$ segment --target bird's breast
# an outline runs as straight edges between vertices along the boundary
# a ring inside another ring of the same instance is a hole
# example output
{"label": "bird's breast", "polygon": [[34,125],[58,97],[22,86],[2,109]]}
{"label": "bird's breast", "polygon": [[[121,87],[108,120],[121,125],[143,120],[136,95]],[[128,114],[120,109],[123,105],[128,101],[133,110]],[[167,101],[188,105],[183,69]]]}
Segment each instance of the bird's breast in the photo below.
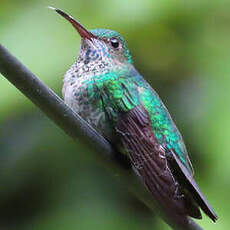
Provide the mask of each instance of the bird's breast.
{"label": "bird's breast", "polygon": [[105,113],[104,107],[101,96],[100,91],[92,82],[92,77],[89,75],[85,77],[76,78],[68,76],[64,81],[63,89],[62,91],[65,103],[81,116],[85,120],[92,126],[101,134],[109,139],[111,139],[113,135],[112,127]]}

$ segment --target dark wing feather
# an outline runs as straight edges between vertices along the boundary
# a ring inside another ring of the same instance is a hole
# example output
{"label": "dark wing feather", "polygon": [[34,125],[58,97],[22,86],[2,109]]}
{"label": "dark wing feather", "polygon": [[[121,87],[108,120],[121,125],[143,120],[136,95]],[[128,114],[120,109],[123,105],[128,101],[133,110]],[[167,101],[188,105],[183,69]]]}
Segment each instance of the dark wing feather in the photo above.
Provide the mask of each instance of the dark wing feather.
{"label": "dark wing feather", "polygon": [[[152,131],[152,128],[148,113],[143,106],[138,106],[127,112],[120,113],[118,116],[118,120],[116,130],[128,154],[134,169],[141,178],[148,189],[150,191],[157,202],[159,207],[164,213],[176,223],[181,226],[186,226],[187,222],[187,216],[189,212],[186,207],[186,202],[178,184],[168,166],[164,148],[159,144]],[[195,205],[194,207],[196,215],[199,210]]]}
{"label": "dark wing feather", "polygon": [[181,181],[197,203],[206,214],[207,215],[215,222],[217,219],[218,218],[215,212],[209,203],[206,198],[200,190],[197,184],[194,179],[189,173],[188,171],[178,158],[178,157],[172,150],[171,152],[174,163],[173,167],[176,169],[173,171],[177,171],[177,177],[179,181]]}
{"label": "dark wing feather", "polygon": [[173,152],[169,151],[159,144],[152,130],[151,122],[147,110],[141,105],[127,112],[123,112],[118,115],[116,130],[129,156],[135,172],[140,176],[143,182],[154,197],[163,212],[181,226],[186,226],[187,222],[187,216],[201,219],[201,215],[198,205],[214,222],[217,218],[215,213],[204,196],[200,191],[192,176],[178,158],[178,156]]}

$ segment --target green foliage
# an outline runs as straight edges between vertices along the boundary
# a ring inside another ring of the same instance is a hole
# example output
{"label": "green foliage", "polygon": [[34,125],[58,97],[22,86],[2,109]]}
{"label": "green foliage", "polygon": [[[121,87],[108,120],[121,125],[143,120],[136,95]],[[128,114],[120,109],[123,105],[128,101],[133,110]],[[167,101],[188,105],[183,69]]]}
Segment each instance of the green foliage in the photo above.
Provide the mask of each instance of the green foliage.
{"label": "green foliage", "polygon": [[[150,0],[109,1],[103,0],[73,1],[56,0],[50,1],[2,0],[0,10],[0,42],[16,56],[43,81],[61,95],[62,76],[74,61],[79,50],[80,38],[74,29],[65,20],[46,8],[49,5],[61,8],[70,13],[88,28],[106,28],[116,30],[126,39],[136,67],[157,91],[165,103],[184,137],[194,167],[196,180],[214,207],[220,219],[215,226],[206,216],[200,223],[205,229],[227,229],[230,224],[229,216],[228,197],[230,190],[229,178],[230,170],[228,163],[230,149],[229,145],[230,113],[229,99],[230,71],[229,59],[230,55],[230,2],[225,0],[202,1]],[[91,153],[78,146],[42,114],[19,92],[2,77],[0,77],[0,90],[1,94],[0,105],[0,179],[1,183],[0,198],[0,222],[8,229],[18,229],[54,230],[62,229],[69,230],[82,229],[169,229],[165,225],[144,207],[129,195],[126,185],[118,182],[119,175],[114,175]]]}

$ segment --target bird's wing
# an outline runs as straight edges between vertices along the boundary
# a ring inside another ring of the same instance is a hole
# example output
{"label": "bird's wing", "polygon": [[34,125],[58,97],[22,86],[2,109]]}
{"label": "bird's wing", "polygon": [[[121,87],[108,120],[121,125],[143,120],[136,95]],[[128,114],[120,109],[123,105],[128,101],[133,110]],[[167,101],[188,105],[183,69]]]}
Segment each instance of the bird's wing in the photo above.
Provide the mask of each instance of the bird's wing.
{"label": "bird's wing", "polygon": [[[103,88],[102,99],[104,105],[104,109],[110,120],[115,125],[115,129],[132,163],[134,170],[142,179],[144,183],[166,213],[172,216],[179,221],[186,221],[186,216],[189,215],[196,218],[202,218],[198,207],[198,205],[215,221],[216,215],[199,189],[193,178],[193,170],[181,136],[160,98],[144,80],[140,75],[130,74],[130,76],[122,76],[113,81],[108,80]],[[175,167],[170,167],[171,163],[175,163]],[[187,187],[189,192],[182,190]],[[182,187],[184,181],[186,181],[186,185]],[[176,177],[178,173],[181,177]]]}
{"label": "bird's wing", "polygon": [[130,159],[135,172],[138,174],[159,205],[162,210],[175,221],[180,224],[186,225],[188,212],[187,212],[181,191],[177,182],[173,176],[167,162],[164,148],[159,144],[152,131],[151,122],[147,111],[143,106],[139,105],[133,109],[126,112],[121,112],[118,116],[116,130],[124,147],[128,153]]}
{"label": "bird's wing", "polygon": [[[142,103],[148,113],[149,118],[151,122],[152,129],[158,142],[162,145],[165,145],[168,149],[173,150],[177,154],[179,159],[186,167],[189,173],[193,176],[193,170],[192,165],[189,158],[182,138],[179,132],[166,108],[156,92],[152,89],[150,85],[145,81],[141,75],[134,71],[125,76],[121,76],[116,79],[116,81],[112,80],[108,80],[104,86],[102,92],[104,104],[104,109],[109,116],[111,121],[116,121],[117,113],[120,112],[126,112],[131,110]],[[115,114],[112,113],[116,110]]]}
{"label": "bird's wing", "polygon": [[179,131],[173,121],[170,114],[158,95],[151,87],[148,83],[144,86],[150,90],[145,90],[147,95],[143,95],[143,97],[148,98],[150,98],[151,102],[146,105],[145,106],[151,118],[153,130],[159,142],[167,148],[173,151],[178,157],[178,158],[181,162],[186,168],[188,172],[192,177],[194,173],[192,165],[187,152],[183,139]]}
{"label": "bird's wing", "polygon": [[179,222],[182,221],[186,222],[186,216],[191,216],[197,218],[202,218],[198,207],[199,205],[205,213],[214,221],[215,221],[217,217],[215,213],[205,197],[201,192],[198,187],[192,176],[173,150],[169,150],[160,144],[154,134],[148,112],[143,105],[139,105],[131,110],[119,113],[116,128],[116,130],[129,156],[135,172],[139,175],[149,190],[160,205],[168,215],[173,215],[173,219]]}
{"label": "bird's wing", "polygon": [[164,145],[169,149],[174,151],[177,155],[179,160],[184,164],[187,169],[189,174],[193,175],[193,169],[185,146],[181,135],[173,121],[165,106],[156,92],[152,88],[143,78],[141,75],[134,71],[135,72],[130,72],[128,76],[121,77],[114,83],[112,83],[111,91],[107,94],[116,96],[109,101],[115,102],[113,108],[117,106],[116,110],[124,112],[128,111],[132,109],[138,105],[143,104],[148,113],[149,118],[151,122],[152,129],[158,142],[162,145]]}

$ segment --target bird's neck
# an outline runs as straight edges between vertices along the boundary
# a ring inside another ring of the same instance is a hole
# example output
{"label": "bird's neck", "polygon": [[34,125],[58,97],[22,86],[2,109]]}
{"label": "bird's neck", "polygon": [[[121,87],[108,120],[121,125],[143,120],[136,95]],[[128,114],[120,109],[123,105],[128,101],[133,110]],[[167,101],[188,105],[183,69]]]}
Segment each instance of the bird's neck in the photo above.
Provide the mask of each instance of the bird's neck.
{"label": "bird's neck", "polygon": [[130,64],[125,64],[117,62],[106,62],[102,59],[97,60],[93,62],[93,61],[87,63],[87,62],[85,59],[84,61],[78,58],[78,60],[74,63],[75,64],[71,67],[75,69],[75,76],[78,78],[88,78],[86,79],[93,78],[99,76],[106,75],[110,73],[115,73],[119,74],[122,73],[127,72],[134,67]]}

